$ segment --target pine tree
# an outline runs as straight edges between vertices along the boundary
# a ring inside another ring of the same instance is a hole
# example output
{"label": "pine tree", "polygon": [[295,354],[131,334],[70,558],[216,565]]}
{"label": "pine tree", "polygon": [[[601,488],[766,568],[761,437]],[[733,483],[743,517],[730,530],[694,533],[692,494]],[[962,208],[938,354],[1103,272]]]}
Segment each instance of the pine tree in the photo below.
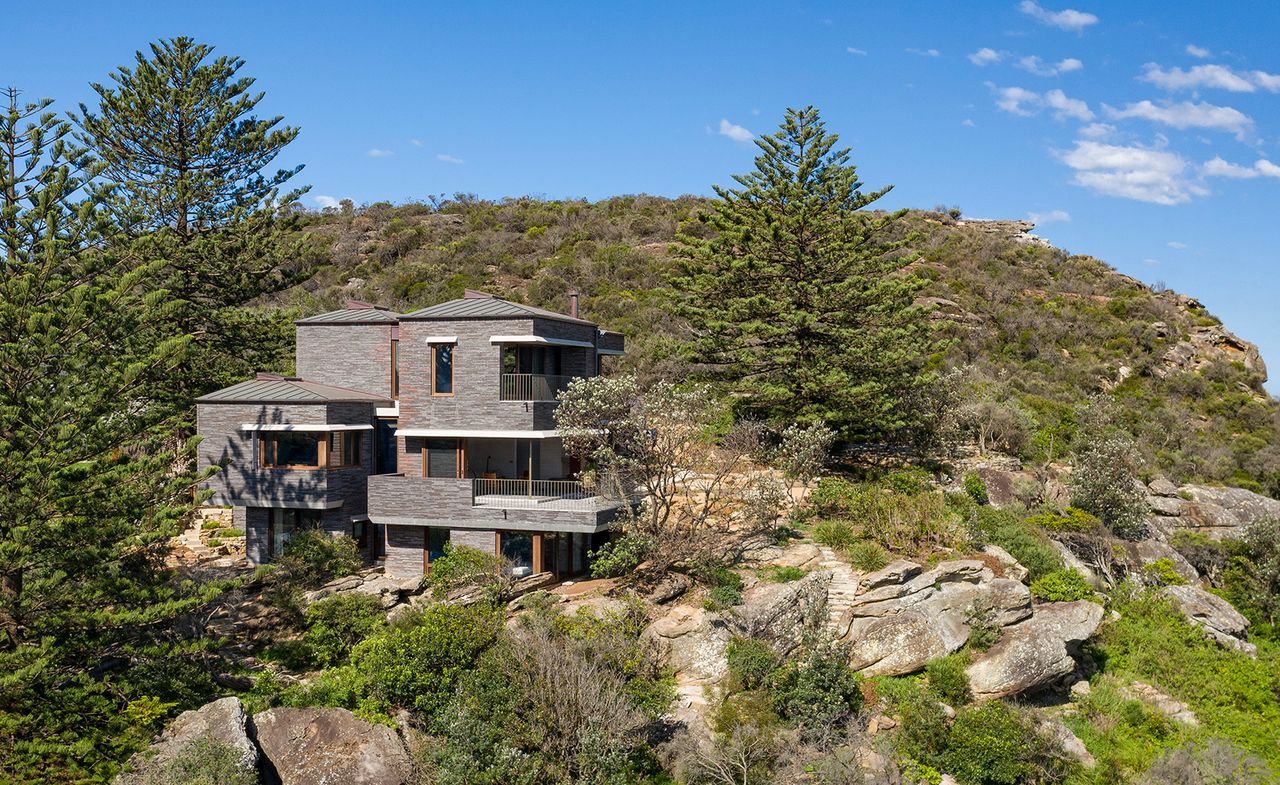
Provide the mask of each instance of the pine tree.
{"label": "pine tree", "polygon": [[287,363],[287,349],[293,333],[286,314],[245,307],[302,279],[299,242],[288,239],[296,219],[289,208],[303,191],[284,193],[280,190],[303,166],[268,171],[269,166],[298,134],[297,128],[282,125],[283,117],[259,118],[254,113],[265,94],[252,91],[255,79],[239,75],[245,61],[234,57],[212,57],[213,47],[182,37],[151,44],[149,55],[137,51],[133,68],[117,68],[110,85],[92,84],[99,100],[95,109],[80,105],[78,138],[103,161],[102,178],[119,186],[118,214],[135,239],[135,253],[142,259],[164,259],[169,262],[152,282],[177,302],[172,333],[193,336],[192,353],[169,379],[176,399],[183,400],[240,380],[257,368],[278,368]]}
{"label": "pine tree", "polygon": [[690,355],[709,376],[720,381],[746,414],[784,421],[829,422],[844,439],[877,438],[909,425],[910,409],[899,404],[919,383],[922,358],[930,347],[930,334],[921,310],[912,303],[923,281],[903,269],[916,257],[905,250],[907,239],[895,224],[905,211],[886,214],[864,211],[890,188],[864,194],[847,149],[836,149],[838,136],[827,131],[815,108],[789,109],[778,133],[758,139],[754,172],[733,177],[741,188],[714,188],[721,200],[692,227],[682,227],[677,246],[678,272],[671,282],[676,295],[676,311],[691,325]]}
{"label": "pine tree", "polygon": [[92,185],[101,167],[70,140],[70,125],[48,110],[48,100],[24,105],[10,88],[7,109],[0,111],[0,237],[6,252],[0,263],[0,558],[0,781],[79,781],[106,778],[116,767],[115,758],[147,739],[165,712],[155,698],[168,695],[164,682],[181,683],[174,642],[166,639],[168,621],[202,603],[217,587],[190,589],[178,586],[161,562],[195,478],[172,472],[176,454],[161,447],[174,425],[175,409],[152,394],[185,353],[190,340],[176,335],[152,344],[151,338],[173,315],[163,293],[142,286],[161,263],[141,264],[124,253],[108,206],[110,195]]}

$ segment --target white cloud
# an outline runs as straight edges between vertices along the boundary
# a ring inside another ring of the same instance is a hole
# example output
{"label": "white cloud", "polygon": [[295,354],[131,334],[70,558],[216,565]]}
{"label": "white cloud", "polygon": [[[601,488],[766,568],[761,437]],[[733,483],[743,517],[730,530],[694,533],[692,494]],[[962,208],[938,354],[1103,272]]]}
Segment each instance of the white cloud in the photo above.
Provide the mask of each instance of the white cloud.
{"label": "white cloud", "polygon": [[1172,205],[1187,202],[1193,197],[1207,195],[1207,190],[1186,178],[1187,162],[1175,153],[1142,147],[1113,145],[1087,140],[1077,140],[1075,149],[1058,153],[1060,160],[1075,171],[1073,183],[1100,194],[1164,205]]}
{"label": "white cloud", "polygon": [[336,208],[340,206],[340,200],[336,197],[325,195],[315,195],[311,198],[321,209]]}
{"label": "white cloud", "polygon": [[926,49],[909,48],[911,47],[905,49],[906,52],[920,56],[936,58],[940,56],[940,51],[934,48]]}
{"label": "white cloud", "polygon": [[375,158],[387,157],[393,155],[393,151],[377,148],[373,148],[367,151],[367,156]]}
{"label": "white cloud", "polygon": [[1083,100],[1069,98],[1061,89],[1053,89],[1044,94],[1044,101],[1046,105],[1055,110],[1054,117],[1059,120],[1072,119],[1088,122],[1094,119],[1094,114],[1089,108],[1087,103]]}
{"label": "white cloud", "polygon": [[1000,62],[1004,58],[1005,54],[988,47],[984,47],[966,56],[975,66],[984,66]]}
{"label": "white cloud", "polygon": [[1255,162],[1255,169],[1264,176],[1280,178],[1280,167],[1269,160],[1261,159]]}
{"label": "white cloud", "polygon": [[1079,129],[1079,134],[1084,137],[1094,139],[1102,139],[1110,137],[1115,134],[1117,129],[1112,125],[1104,123],[1092,123]]}
{"label": "white cloud", "polygon": [[1143,67],[1143,74],[1138,78],[1169,91],[1209,88],[1223,89],[1234,92],[1254,92],[1255,86],[1250,80],[1226,67],[1218,64],[1208,64],[1198,65],[1186,70],[1176,67],[1165,70],[1155,63],[1146,63]]}
{"label": "white cloud", "polygon": [[1251,179],[1262,176],[1267,177],[1280,178],[1280,167],[1267,159],[1256,160],[1252,168],[1226,161],[1219,156],[1208,161],[1201,167],[1202,174],[1207,177],[1222,177],[1234,179]]}
{"label": "white cloud", "polygon": [[961,125],[967,127],[975,127],[976,125],[974,121],[969,118],[965,118],[967,119],[962,120]]}
{"label": "white cloud", "polygon": [[1256,85],[1271,92],[1280,92],[1280,74],[1271,74],[1261,71],[1253,71],[1250,75]]}
{"label": "white cloud", "polygon": [[412,145],[419,148],[423,146],[423,142],[416,138],[414,138],[409,140]]}
{"label": "white cloud", "polygon": [[1206,48],[1191,44],[1186,44],[1185,51],[1187,54],[1200,59],[1204,59],[1212,56],[1212,52]]}
{"label": "white cloud", "polygon": [[442,153],[436,155],[437,160],[447,163],[456,165],[460,165],[464,163],[463,159],[458,158],[454,156]]}
{"label": "white cloud", "polygon": [[996,105],[1000,110],[1019,116],[1033,116],[1041,105],[1042,100],[1038,93],[1019,87],[1013,87],[997,88],[993,85],[988,85],[996,89]]}
{"label": "white cloud", "polygon": [[1058,222],[1067,223],[1071,222],[1071,216],[1066,210],[1056,209],[1043,213],[1033,212],[1028,215],[1028,220],[1034,224],[1041,225]]}
{"label": "white cloud", "polygon": [[1077,58],[1067,58],[1055,63],[1046,63],[1040,57],[1032,55],[1020,58],[1016,63],[1017,67],[1035,75],[1049,77],[1082,69],[1084,64]]}
{"label": "white cloud", "polygon": [[1230,132],[1242,138],[1245,132],[1254,126],[1250,117],[1231,107],[1213,105],[1205,102],[1196,103],[1184,102],[1176,104],[1157,105],[1148,100],[1127,104],[1122,110],[1108,106],[1104,108],[1112,119],[1140,118],[1179,129],[1200,128]]}
{"label": "white cloud", "polygon": [[732,123],[726,119],[721,119],[718,133],[731,139],[737,142],[749,142],[755,138],[751,132],[742,126]]}
{"label": "white cloud", "polygon": [[1099,21],[1098,17],[1092,13],[1082,12],[1072,9],[1065,9],[1061,11],[1051,11],[1042,7],[1033,0],[1022,0],[1019,7],[1022,12],[1031,16],[1044,24],[1068,31],[1080,33],[1088,26],[1095,24]]}
{"label": "white cloud", "polygon": [[846,51],[850,54],[864,56],[868,54],[866,50],[855,47],[849,46]]}
{"label": "white cloud", "polygon": [[1182,250],[1188,247],[1186,243],[1178,241],[1170,241],[1165,244],[1170,248],[1177,250]]}

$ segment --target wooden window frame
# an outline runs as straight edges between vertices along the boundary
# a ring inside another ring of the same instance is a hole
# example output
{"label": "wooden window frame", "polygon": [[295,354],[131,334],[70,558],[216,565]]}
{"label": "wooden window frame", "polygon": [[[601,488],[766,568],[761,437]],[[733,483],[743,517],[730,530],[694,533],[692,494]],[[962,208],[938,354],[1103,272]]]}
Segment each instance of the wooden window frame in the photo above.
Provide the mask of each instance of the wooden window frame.
{"label": "wooden window frame", "polygon": [[[291,432],[264,432],[259,435],[259,467],[265,469],[313,471],[326,468],[328,461],[328,447],[329,441],[324,432],[295,431]],[[278,453],[277,438],[284,433],[313,433],[317,441],[317,463],[313,465],[301,464],[280,464],[276,462]]]}
{"label": "wooden window frame", "polygon": [[437,478],[429,476],[429,443],[437,439],[423,439],[420,453],[422,467],[421,472],[422,478],[437,479],[466,479],[466,440],[461,438],[451,439],[455,444],[455,451],[456,469],[454,478]]}
{"label": "wooden window frame", "polygon": [[[331,431],[325,441],[327,456],[325,465],[330,469],[337,469],[358,468],[362,466],[363,440],[361,431]],[[344,462],[346,444],[350,441],[354,441],[355,445],[354,462],[349,463]],[[335,448],[334,444],[335,440],[339,443]],[[336,458],[338,463],[332,461]]]}
{"label": "wooden window frame", "polygon": [[392,398],[398,400],[399,394],[400,377],[398,368],[399,352],[399,342],[398,338],[391,338],[390,343],[390,393]]}
{"label": "wooden window frame", "polygon": [[[430,375],[429,382],[432,397],[454,397],[456,393],[456,367],[457,343],[431,343],[430,348],[431,352]],[[438,351],[442,346],[451,348],[450,373],[450,391],[446,393],[436,391],[436,368]]]}

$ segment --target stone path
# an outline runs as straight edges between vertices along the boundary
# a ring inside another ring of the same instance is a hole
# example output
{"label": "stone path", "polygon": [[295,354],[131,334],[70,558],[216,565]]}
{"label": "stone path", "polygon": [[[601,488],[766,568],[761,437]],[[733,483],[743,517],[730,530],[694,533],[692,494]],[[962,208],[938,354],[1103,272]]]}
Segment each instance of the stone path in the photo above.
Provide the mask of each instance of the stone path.
{"label": "stone path", "polygon": [[823,557],[819,567],[832,573],[832,579],[828,592],[828,627],[837,634],[841,632],[838,628],[845,611],[849,608],[857,592],[859,575],[847,562],[842,559],[829,546],[819,545]]}

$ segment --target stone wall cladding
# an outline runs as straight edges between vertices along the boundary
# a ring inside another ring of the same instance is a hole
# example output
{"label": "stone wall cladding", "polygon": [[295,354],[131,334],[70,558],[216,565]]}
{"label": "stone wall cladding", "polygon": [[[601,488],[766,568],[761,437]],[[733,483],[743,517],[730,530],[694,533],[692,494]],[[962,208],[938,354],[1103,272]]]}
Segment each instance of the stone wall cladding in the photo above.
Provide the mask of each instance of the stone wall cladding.
{"label": "stone wall cladding", "polygon": [[266,508],[256,507],[237,507],[236,510],[245,510],[246,526],[246,554],[248,561],[252,564],[261,564],[268,561],[268,548],[267,544],[268,526],[268,512]]}
{"label": "stone wall cladding", "polygon": [[423,574],[423,560],[424,530],[418,527],[404,526],[386,526],[387,537],[386,548],[385,572],[390,575],[409,577]]}
{"label": "stone wall cladding", "polygon": [[472,506],[471,480],[430,479],[392,475],[378,475],[370,478],[369,515],[372,521],[389,525],[436,526],[454,529],[505,529],[525,531],[551,531],[593,533],[607,529],[618,513],[618,508],[599,510],[527,510]]}
{"label": "stone wall cladding", "polygon": [[496,530],[492,529],[484,530],[460,529],[452,529],[450,533],[450,541],[453,545],[469,547],[491,554],[495,554],[496,538]]}
{"label": "stone wall cladding", "polygon": [[379,324],[375,325],[339,324],[308,324],[296,326],[296,372],[303,380],[391,396],[391,357],[390,344],[393,325]]}

